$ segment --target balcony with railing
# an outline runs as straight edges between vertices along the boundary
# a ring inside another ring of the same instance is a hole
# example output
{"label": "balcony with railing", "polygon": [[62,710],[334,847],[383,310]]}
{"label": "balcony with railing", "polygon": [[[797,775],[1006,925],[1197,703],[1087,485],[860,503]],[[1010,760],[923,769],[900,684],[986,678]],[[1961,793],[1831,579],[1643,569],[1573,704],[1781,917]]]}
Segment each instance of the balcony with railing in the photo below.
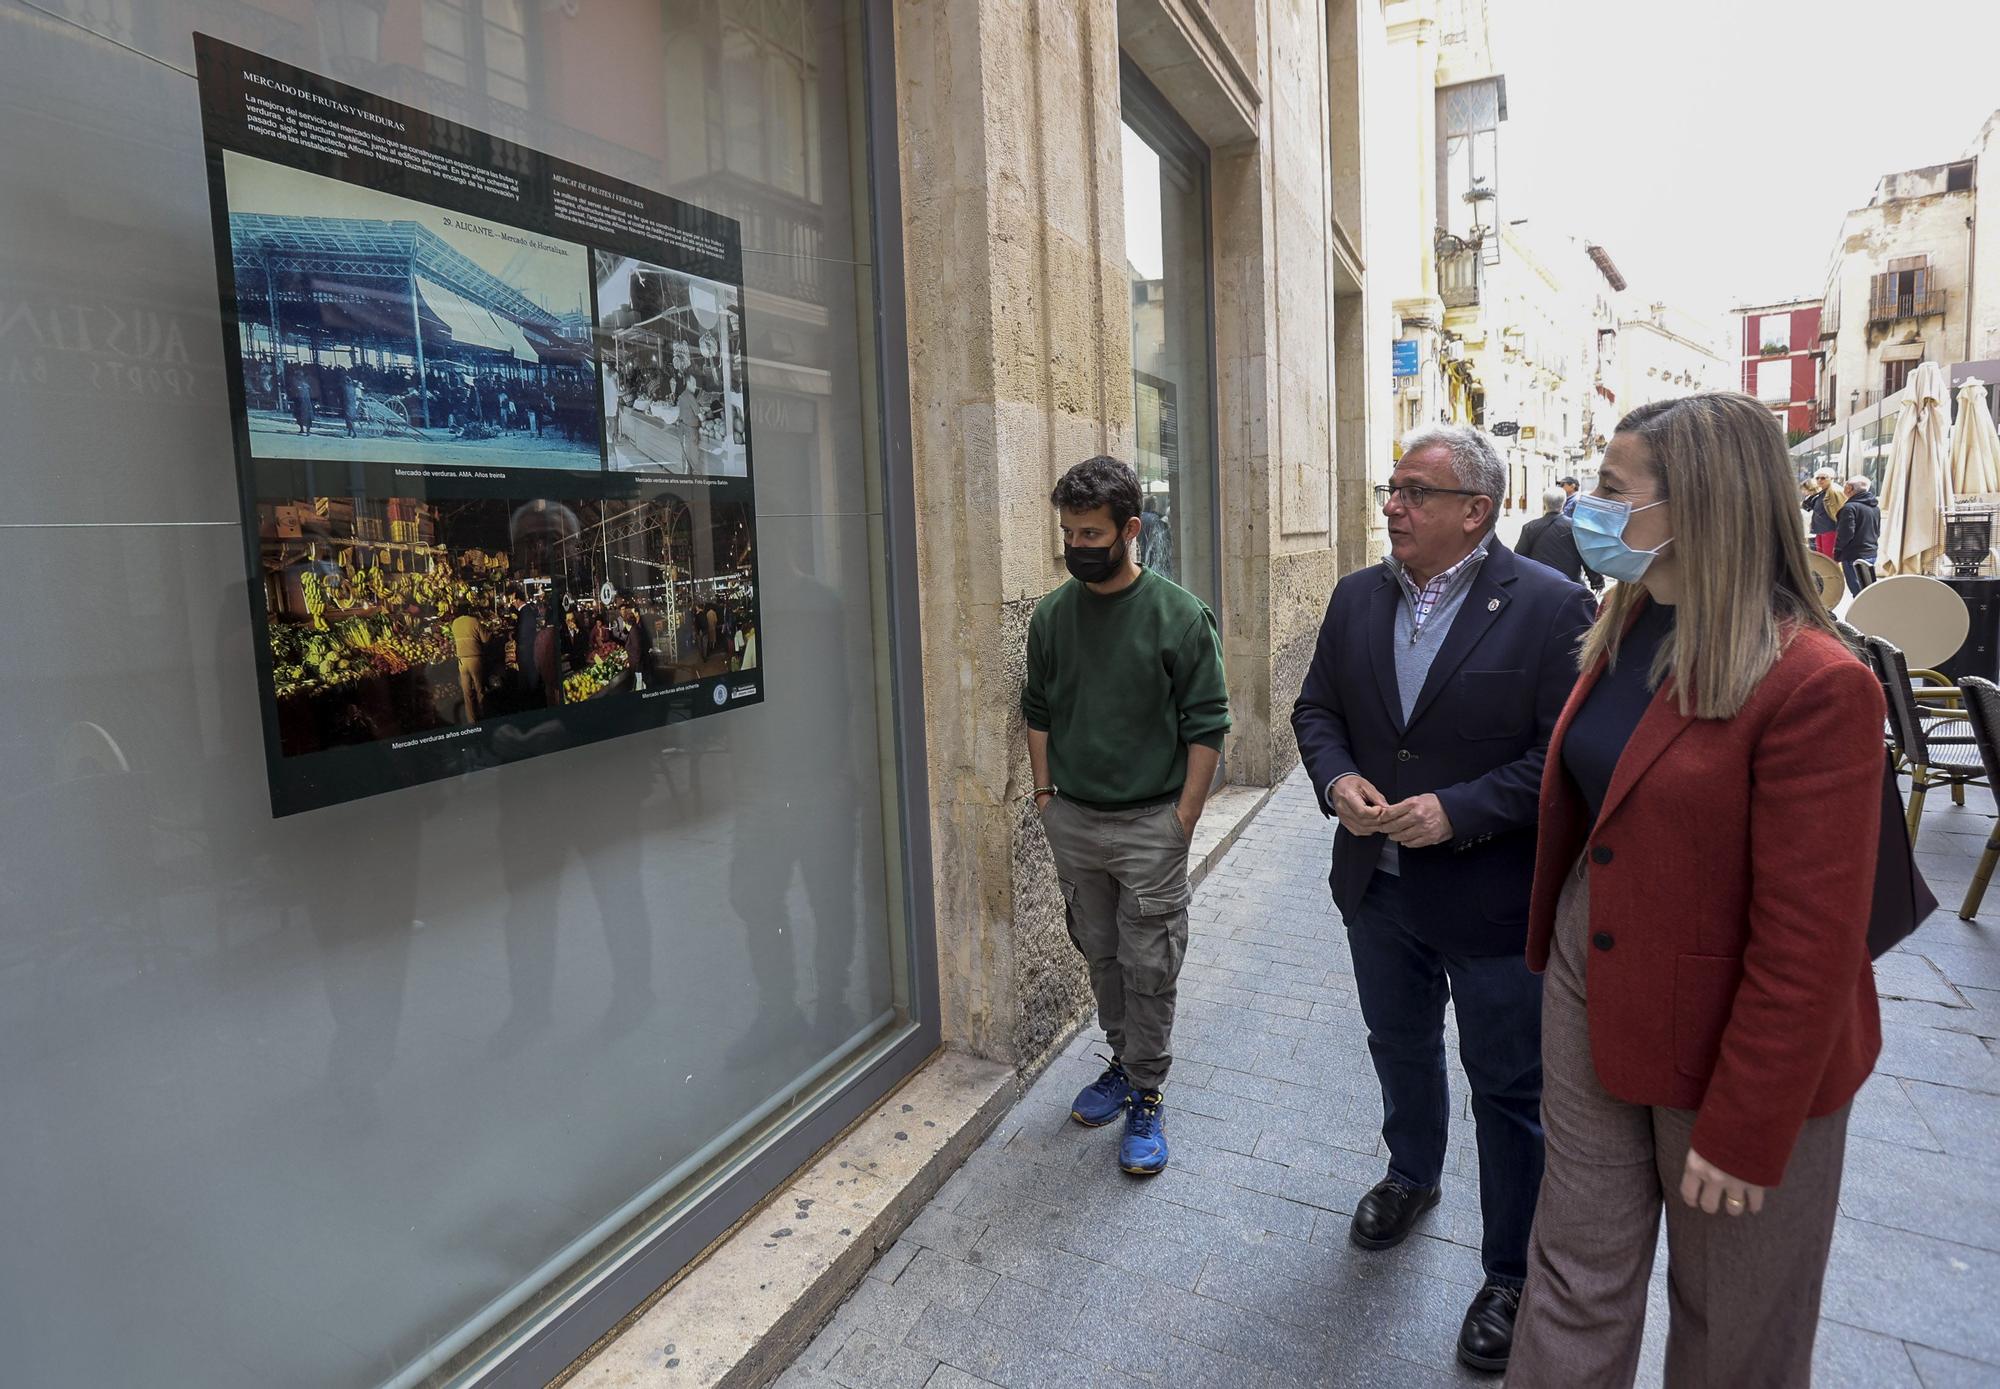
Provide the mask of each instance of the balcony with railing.
{"label": "balcony with railing", "polygon": [[1868,324],[1870,329],[1897,321],[1945,315],[1947,295],[1938,285],[1938,279],[1927,253],[1891,259],[1883,271],[1870,278]]}
{"label": "balcony with railing", "polygon": [[1870,297],[1869,320],[1870,326],[1902,320],[1946,314],[1947,291],[1940,289],[1910,290],[1878,285]]}

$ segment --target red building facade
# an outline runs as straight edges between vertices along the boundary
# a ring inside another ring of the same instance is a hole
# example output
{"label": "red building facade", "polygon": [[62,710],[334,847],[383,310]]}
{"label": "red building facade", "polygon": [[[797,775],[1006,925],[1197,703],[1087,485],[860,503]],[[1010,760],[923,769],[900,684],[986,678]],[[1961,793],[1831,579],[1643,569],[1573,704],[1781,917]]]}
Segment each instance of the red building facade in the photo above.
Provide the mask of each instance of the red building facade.
{"label": "red building facade", "polygon": [[1740,308],[1734,312],[1739,325],[1740,389],[1768,406],[1791,440],[1818,430],[1820,407],[1816,395],[1821,307],[1819,300],[1800,300]]}

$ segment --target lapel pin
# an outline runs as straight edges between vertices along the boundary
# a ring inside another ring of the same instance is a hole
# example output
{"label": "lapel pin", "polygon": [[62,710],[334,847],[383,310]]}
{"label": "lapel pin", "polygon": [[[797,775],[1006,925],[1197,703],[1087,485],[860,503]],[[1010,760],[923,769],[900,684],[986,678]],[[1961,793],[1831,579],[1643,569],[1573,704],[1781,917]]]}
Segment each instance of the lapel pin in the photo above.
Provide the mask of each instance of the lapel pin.
{"label": "lapel pin", "polygon": [[1501,605],[1501,600],[1497,597],[1489,600],[1487,607],[1489,612],[1497,612]]}

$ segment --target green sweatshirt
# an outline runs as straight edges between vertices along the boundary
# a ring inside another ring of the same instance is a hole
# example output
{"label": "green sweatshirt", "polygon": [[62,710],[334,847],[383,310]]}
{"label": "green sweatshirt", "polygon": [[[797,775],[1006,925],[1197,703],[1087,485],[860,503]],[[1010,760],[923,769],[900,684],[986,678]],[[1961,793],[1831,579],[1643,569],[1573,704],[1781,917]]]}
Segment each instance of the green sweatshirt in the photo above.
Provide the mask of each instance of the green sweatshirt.
{"label": "green sweatshirt", "polygon": [[1072,578],[1040,601],[1030,622],[1022,710],[1029,729],[1049,732],[1050,777],[1065,797],[1095,809],[1114,809],[1161,800],[1179,793],[1185,781],[1189,743],[1219,749],[1230,722],[1226,683],[1215,618],[1204,602],[1167,579],[1144,569],[1132,586],[1103,597]]}

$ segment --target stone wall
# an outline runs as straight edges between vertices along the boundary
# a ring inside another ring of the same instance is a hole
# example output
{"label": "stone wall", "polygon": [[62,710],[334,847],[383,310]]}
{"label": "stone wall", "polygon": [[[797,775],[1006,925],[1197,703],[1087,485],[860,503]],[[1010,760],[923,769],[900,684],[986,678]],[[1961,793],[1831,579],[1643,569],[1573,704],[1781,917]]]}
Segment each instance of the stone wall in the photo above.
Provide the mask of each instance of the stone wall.
{"label": "stone wall", "polygon": [[[1019,702],[1027,624],[1036,601],[1063,578],[1049,491],[1066,466],[1099,451],[1129,456],[1133,429],[1119,116],[1120,41],[1210,147],[1225,646],[1237,726],[1225,751],[1231,781],[1269,785],[1297,762],[1288,718],[1333,580],[1359,557],[1336,559],[1335,538],[1367,532],[1339,510],[1365,489],[1371,432],[1360,362],[1372,346],[1354,248],[1336,268],[1333,109],[1360,104],[1356,72],[1335,83],[1332,65],[1352,65],[1376,6],[1344,0],[1329,11],[1357,32],[1330,46],[1327,7],[1230,0],[898,0],[896,15],[911,399],[932,832],[944,1034],[949,1043],[1032,1071],[1090,1007],[1083,969],[1068,940],[1045,839],[1024,798],[1031,786]],[[1348,166],[1342,204],[1359,216],[1358,169]],[[1337,371],[1349,360],[1358,374],[1336,410]],[[1335,467],[1336,414],[1348,456]]]}
{"label": "stone wall", "polygon": [[1082,975],[1067,951],[1038,828],[1024,817],[1021,799],[1030,787],[1019,703],[1026,621],[1035,600],[1057,582],[1057,548],[1047,492],[1068,462],[1129,445],[1132,413],[1119,168],[1116,12],[1109,0],[903,0],[895,6],[911,399],[942,1020],[946,1039],[979,1054],[1016,1063],[1035,1061],[1083,1007]]}

